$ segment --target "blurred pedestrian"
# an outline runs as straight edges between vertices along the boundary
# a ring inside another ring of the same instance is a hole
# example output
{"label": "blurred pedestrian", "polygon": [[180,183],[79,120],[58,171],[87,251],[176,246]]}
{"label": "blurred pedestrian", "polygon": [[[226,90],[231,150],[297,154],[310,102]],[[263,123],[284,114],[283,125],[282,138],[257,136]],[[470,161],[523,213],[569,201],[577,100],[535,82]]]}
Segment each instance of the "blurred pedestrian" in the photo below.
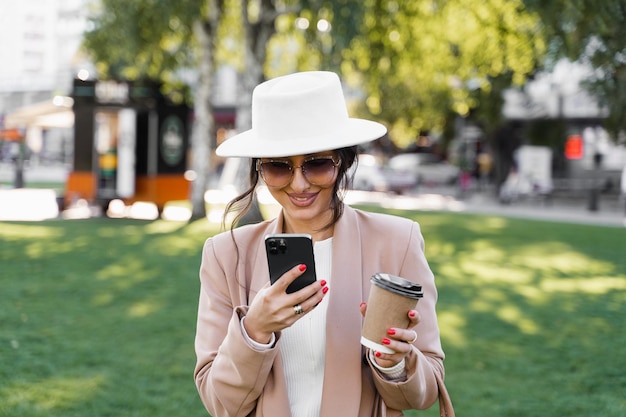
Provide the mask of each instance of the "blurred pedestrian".
{"label": "blurred pedestrian", "polygon": [[[197,358],[194,376],[201,399],[212,416],[328,417],[345,416],[357,417],[400,416],[403,410],[428,408],[439,399],[442,415],[455,415],[444,384],[443,352],[440,341],[435,307],[437,296],[434,278],[424,255],[424,243],[418,223],[403,218],[360,211],[345,205],[341,199],[357,156],[357,145],[382,137],[387,129],[375,122],[348,117],[339,77],[329,72],[305,72],[272,79],[255,87],[252,106],[253,128],[227,140],[216,151],[221,156],[250,158],[250,188],[227,205],[226,214],[235,210],[239,219],[249,206],[261,178],[283,209],[276,219],[235,228],[205,241],[200,272],[201,286],[195,347]],[[360,345],[362,321],[370,289],[370,277],[379,271],[397,275],[422,285],[424,294],[414,310],[406,311],[407,328],[390,328],[381,342],[396,353],[369,350]],[[306,233],[313,237],[317,281],[292,294],[285,289],[310,266],[296,265],[271,286],[263,238],[270,233]]]}

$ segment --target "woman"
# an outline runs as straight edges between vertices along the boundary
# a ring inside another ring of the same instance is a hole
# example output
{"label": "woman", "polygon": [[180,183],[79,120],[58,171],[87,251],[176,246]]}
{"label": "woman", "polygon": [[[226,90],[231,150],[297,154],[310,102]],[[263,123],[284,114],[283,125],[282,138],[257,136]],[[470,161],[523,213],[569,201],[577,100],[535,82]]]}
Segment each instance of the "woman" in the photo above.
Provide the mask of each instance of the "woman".
{"label": "woman", "polygon": [[[208,239],[204,247],[200,272],[201,285],[196,342],[197,363],[194,375],[201,399],[212,417],[235,416],[305,417],[312,416],[402,416],[402,410],[429,408],[439,397],[442,414],[452,416],[453,410],[443,382],[443,357],[435,311],[437,295],[433,277],[423,253],[424,243],[417,223],[402,218],[359,211],[344,205],[340,197],[357,156],[356,145],[379,138],[387,132],[383,126],[375,122],[348,117],[339,77],[329,72],[304,72],[277,78],[261,84],[254,89],[252,106],[253,128],[229,139],[216,150],[220,156],[251,157],[250,188],[230,204],[226,211],[240,209],[239,216],[249,207],[255,189],[261,178],[283,209],[276,219],[238,228]],[[381,342],[397,352],[393,354],[371,351],[360,346],[361,327],[372,275],[379,272],[394,274],[422,284],[424,296],[415,310],[407,311],[410,328],[391,328]],[[313,237],[317,282],[291,294],[284,292],[288,285],[306,270],[307,265],[296,265],[271,286],[263,238],[270,233],[307,233]]]}

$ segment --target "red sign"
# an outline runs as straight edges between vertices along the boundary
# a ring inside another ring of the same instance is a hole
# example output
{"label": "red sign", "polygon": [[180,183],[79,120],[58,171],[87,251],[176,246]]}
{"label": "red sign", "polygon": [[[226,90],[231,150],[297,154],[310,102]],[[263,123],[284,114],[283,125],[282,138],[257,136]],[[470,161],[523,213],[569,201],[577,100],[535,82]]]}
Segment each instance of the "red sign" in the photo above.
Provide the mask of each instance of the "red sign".
{"label": "red sign", "polygon": [[567,139],[565,146],[565,158],[572,160],[577,160],[583,158],[583,141],[581,135],[570,135]]}

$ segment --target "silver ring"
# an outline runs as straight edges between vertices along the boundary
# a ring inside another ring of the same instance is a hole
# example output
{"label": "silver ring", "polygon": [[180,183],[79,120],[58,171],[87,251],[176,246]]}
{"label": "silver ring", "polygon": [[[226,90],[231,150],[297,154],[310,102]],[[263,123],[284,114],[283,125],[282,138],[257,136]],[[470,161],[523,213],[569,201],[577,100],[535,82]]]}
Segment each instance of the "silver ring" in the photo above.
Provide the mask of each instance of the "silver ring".
{"label": "silver ring", "polygon": [[406,342],[410,344],[416,343],[414,342],[417,340],[417,336],[418,337],[416,332],[415,331],[413,332],[415,336],[414,337],[412,340],[408,341]]}
{"label": "silver ring", "polygon": [[303,314],[303,310],[301,305],[299,304],[298,304],[293,307],[294,309],[295,314],[298,315]]}

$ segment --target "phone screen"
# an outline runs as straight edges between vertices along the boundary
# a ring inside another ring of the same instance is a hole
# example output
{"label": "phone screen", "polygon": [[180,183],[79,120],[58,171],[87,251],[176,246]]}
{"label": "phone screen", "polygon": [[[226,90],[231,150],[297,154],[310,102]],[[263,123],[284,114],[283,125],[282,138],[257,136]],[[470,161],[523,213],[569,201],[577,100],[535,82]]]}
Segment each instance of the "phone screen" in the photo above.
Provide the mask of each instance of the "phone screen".
{"label": "phone screen", "polygon": [[297,265],[301,264],[305,264],[307,268],[305,272],[287,287],[286,293],[292,293],[316,281],[315,263],[314,259],[313,244],[311,236],[306,234],[275,234],[266,236],[265,241],[266,250],[271,283],[273,284],[286,272]]}

